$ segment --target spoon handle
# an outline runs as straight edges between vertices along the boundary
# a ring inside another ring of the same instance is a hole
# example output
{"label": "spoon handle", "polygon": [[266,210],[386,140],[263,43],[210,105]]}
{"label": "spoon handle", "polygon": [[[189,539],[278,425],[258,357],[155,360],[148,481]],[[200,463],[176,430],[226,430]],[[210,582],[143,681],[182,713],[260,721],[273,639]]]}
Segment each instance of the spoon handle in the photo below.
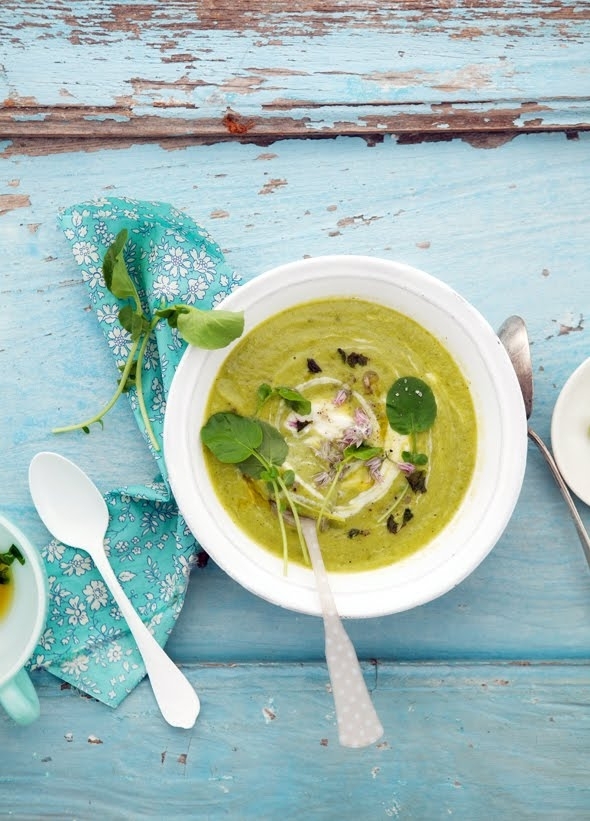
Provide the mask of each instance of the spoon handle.
{"label": "spoon handle", "polygon": [[193,726],[200,711],[199,698],[188,680],[165,652],[145,625],[124,592],[101,545],[92,551],[94,562],[111,592],[135,640],[143,660],[158,705],[165,720],[173,726],[187,729]]}
{"label": "spoon handle", "polygon": [[383,728],[370,697],[354,647],[344,628],[336,607],[317,538],[315,521],[306,519],[301,522],[315,576],[322,609],[325,634],[325,652],[335,706],[340,744],[345,747],[358,748],[367,746],[378,740],[383,734]]}
{"label": "spoon handle", "polygon": [[545,459],[562,494],[562,495],[568,506],[574,522],[584,553],[587,562],[590,567],[590,538],[587,532],[579,514],[569,490],[551,453],[541,438],[529,426],[528,431],[528,437],[534,442]]}

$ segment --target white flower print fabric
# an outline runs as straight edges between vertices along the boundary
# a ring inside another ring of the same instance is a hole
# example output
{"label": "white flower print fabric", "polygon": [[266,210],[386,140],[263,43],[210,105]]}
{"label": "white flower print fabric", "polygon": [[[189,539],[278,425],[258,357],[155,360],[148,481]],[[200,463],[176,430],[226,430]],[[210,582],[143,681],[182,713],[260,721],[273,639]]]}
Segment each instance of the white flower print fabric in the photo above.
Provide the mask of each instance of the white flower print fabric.
{"label": "white flower print fabric", "polygon": [[[167,204],[120,198],[108,198],[69,207],[60,214],[60,223],[90,294],[91,303],[114,359],[114,379],[130,348],[130,338],[117,322],[119,305],[105,285],[101,270],[103,255],[120,230],[127,227],[129,238],[124,253],[129,272],[134,279],[148,316],[163,300],[211,308],[238,285],[240,279],[227,264],[218,245],[194,220]],[[89,557],[54,540],[42,551],[49,580],[49,609],[46,627],[29,665],[42,667],[111,707],[117,706],[145,675],[142,659],[115,603]],[[160,475],[146,487],[122,487],[104,495],[111,515],[105,545],[112,567],[136,610],[163,646],[181,610],[192,562],[199,548],[177,509],[169,488],[162,452],[155,452],[145,435],[146,446],[152,451]],[[150,340],[144,362],[144,392],[152,426],[161,442],[167,393],[185,345],[175,329],[161,321]],[[127,394],[140,429],[145,433],[134,390]]]}

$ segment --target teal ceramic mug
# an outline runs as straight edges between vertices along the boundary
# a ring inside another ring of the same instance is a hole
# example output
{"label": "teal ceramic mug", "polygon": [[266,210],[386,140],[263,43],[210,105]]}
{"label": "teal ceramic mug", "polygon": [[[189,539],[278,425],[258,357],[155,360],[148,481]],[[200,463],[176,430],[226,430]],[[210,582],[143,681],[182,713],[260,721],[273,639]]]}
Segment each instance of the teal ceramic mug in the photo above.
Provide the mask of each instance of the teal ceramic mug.
{"label": "teal ceramic mug", "polygon": [[32,654],[45,625],[48,601],[46,573],[40,554],[23,533],[4,517],[0,515],[0,553],[6,553],[14,543],[24,558],[24,565],[15,560],[10,567],[11,580],[8,594],[3,590],[3,605],[0,614],[0,704],[15,722],[25,726],[38,718],[40,711],[39,699],[24,665]]}

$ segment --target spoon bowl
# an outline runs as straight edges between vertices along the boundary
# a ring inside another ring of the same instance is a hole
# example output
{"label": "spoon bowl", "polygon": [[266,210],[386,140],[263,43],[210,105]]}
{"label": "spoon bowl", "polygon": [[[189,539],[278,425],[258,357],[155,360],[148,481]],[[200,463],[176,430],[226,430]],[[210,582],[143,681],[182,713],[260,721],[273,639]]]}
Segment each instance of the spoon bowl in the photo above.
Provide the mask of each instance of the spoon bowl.
{"label": "spoon bowl", "polygon": [[161,647],[140,618],[124,592],[109,562],[104,547],[104,540],[109,521],[108,509],[100,491],[78,466],[56,453],[42,452],[33,457],[29,470],[29,485],[32,498],[41,519],[52,535],[65,544],[87,552],[109,588],[136,642],[144,663],[156,700],[164,718],[172,726],[189,728],[194,725],[200,709],[199,699],[190,683]]}

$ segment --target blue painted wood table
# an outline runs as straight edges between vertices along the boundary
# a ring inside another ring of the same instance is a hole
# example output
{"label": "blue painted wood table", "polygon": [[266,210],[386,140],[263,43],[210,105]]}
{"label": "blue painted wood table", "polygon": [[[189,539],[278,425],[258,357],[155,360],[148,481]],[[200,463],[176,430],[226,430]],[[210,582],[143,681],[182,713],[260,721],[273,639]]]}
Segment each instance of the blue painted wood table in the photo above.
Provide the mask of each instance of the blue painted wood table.
{"label": "blue painted wood table", "polygon": [[[60,207],[111,194],[171,202],[209,230],[244,280],[283,262],[326,253],[360,253],[400,260],[427,270],[460,291],[497,328],[506,316],[519,312],[528,322],[534,360],[534,427],[548,440],[553,404],[568,375],[590,355],[586,319],[590,313],[588,201],[590,186],[590,6],[571,0],[377,3],[373,0],[306,2],[80,2],[4,0],[0,8],[0,214],[2,321],[0,327],[1,438],[0,495],[2,509],[41,547],[49,540],[28,493],[27,464],[38,450],[58,450],[88,471],[101,489],[151,479],[154,465],[125,402],[114,408],[102,431],[56,439],[50,428],[94,409],[111,392],[114,365],[88,304],[88,294],[55,219]],[[386,731],[380,743],[356,752],[338,746],[319,619],[286,612],[248,594],[211,563],[192,572],[186,604],[166,647],[202,695],[202,714],[190,732],[165,726],[145,680],[114,710],[39,670],[32,673],[43,711],[37,723],[22,728],[0,715],[0,815],[13,818],[387,819],[590,818],[590,573],[558,490],[536,450],[530,450],[524,485],[514,516],[494,551],[466,581],[438,600],[404,614],[347,624]]]}

